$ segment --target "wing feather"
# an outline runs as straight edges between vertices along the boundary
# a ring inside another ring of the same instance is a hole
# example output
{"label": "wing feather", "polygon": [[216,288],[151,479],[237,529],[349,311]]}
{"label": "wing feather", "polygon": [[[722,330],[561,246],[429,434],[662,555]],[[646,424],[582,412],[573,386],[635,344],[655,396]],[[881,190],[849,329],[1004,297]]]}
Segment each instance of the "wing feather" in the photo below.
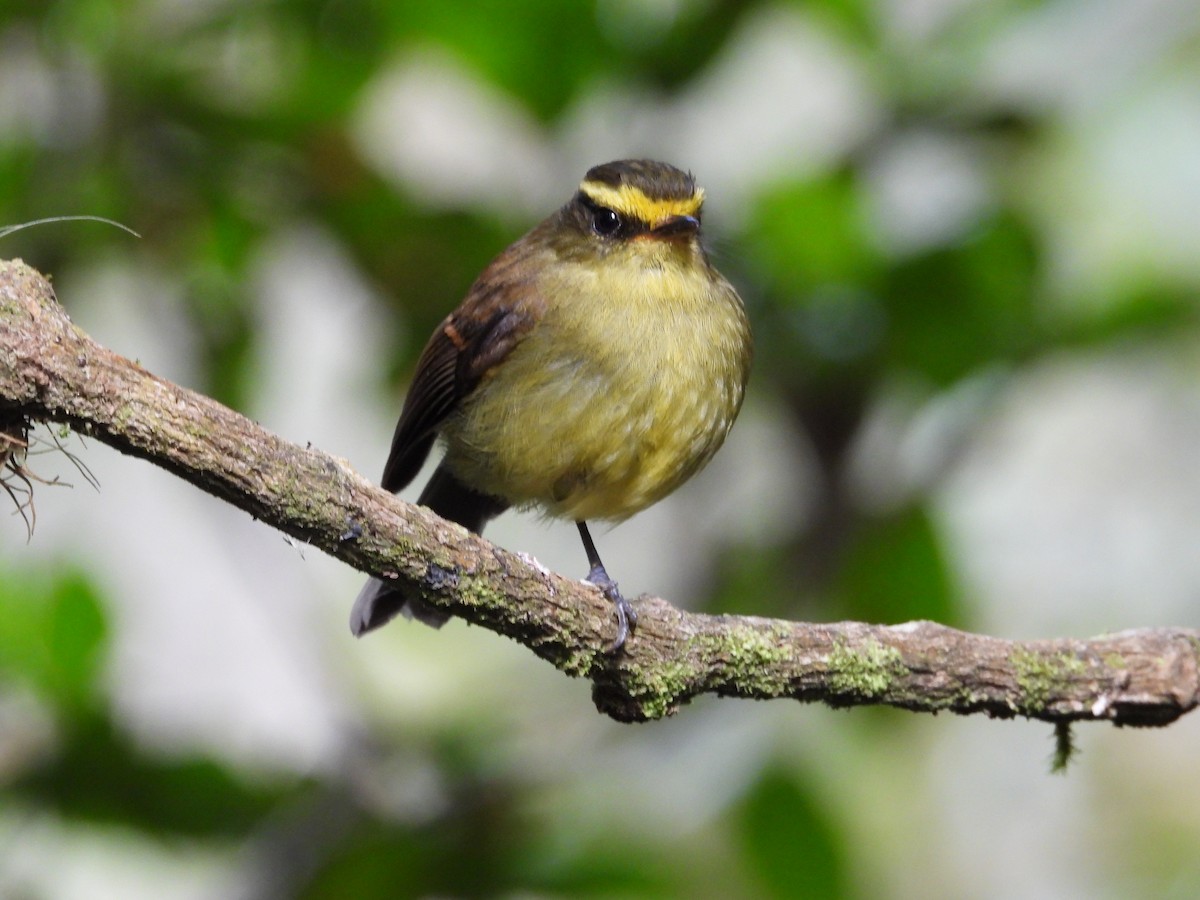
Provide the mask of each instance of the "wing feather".
{"label": "wing feather", "polygon": [[534,324],[533,310],[540,308],[540,303],[529,294],[529,281],[511,279],[514,261],[501,257],[481,275],[460,307],[437,327],[418,360],[416,371],[397,424],[381,485],[393,493],[405,488],[417,474],[428,455],[442,423],[475,388],[489,370],[503,361]]}

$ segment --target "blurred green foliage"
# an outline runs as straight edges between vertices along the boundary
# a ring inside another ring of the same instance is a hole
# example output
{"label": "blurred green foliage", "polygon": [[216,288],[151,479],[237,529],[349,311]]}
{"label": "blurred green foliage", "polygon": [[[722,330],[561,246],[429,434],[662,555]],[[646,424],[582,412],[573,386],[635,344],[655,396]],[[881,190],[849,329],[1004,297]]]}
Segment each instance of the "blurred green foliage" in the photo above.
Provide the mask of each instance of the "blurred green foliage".
{"label": "blurred green foliage", "polygon": [[744,800],[740,815],[743,842],[756,873],[771,897],[786,898],[805,897],[840,898],[852,896],[843,845],[830,812],[823,810],[807,786],[800,784],[788,773],[768,769]]}
{"label": "blurred green foliage", "polygon": [[0,619],[5,623],[0,632],[0,673],[9,683],[30,691],[69,715],[83,715],[95,708],[100,698],[95,696],[106,631],[100,602],[83,573],[70,571],[54,579],[30,574],[8,573],[0,584]]}
{"label": "blurred green foliage", "polygon": [[[248,278],[257,253],[271,236],[298,222],[318,222],[412,327],[381,372],[379,389],[393,391],[408,374],[423,337],[493,254],[516,236],[508,219],[472,208],[434,207],[406,194],[362,159],[347,126],[364,90],[390,61],[416,46],[435,45],[511,98],[549,133],[596,82],[624,84],[661,98],[679,97],[721,56],[744,20],[774,4],[733,0],[672,4],[665,19],[635,0],[456,4],[389,0],[301,0],[272,3],[147,4],[100,0],[0,3],[0,62],[71,102],[40,109],[27,93],[0,136],[0,225],[71,213],[115,218],[142,233],[141,242],[94,222],[30,228],[0,240],[0,252],[54,273],[129,256],[183,290],[183,308],[204,352],[199,388],[238,408],[251,399],[261,311]],[[1048,303],[1048,237],[1021,191],[1022,165],[1056,127],[1048,113],[996,104],[971,92],[960,69],[992,27],[1038,4],[966,4],[931,48],[908,51],[887,32],[879,3],[824,0],[796,7],[861,61],[884,109],[878,132],[825,166],[804,166],[758,187],[739,233],[721,235],[722,251],[750,306],[759,344],[753,390],[770,399],[812,445],[817,495],[805,523],[753,545],[722,547],[708,608],[727,611],[751,595],[760,614],[969,624],[924,490],[875,508],[858,503],[848,485],[848,458],[874,403],[897,381],[929,394],[1066,347],[1170,334],[1194,321],[1194,296],[1176,281],[1150,273],[1094,308]],[[733,803],[723,859],[706,860],[682,840],[562,839],[524,799],[525,785],[450,747],[434,752],[451,800],[436,816],[413,824],[373,808],[350,777],[245,777],[218,758],[164,759],[127,734],[102,686],[108,631],[99,591],[84,572],[45,573],[0,571],[0,695],[30,695],[52,725],[41,751],[0,768],[4,804],[151,836],[236,846],[264,896],[332,897],[453,896],[858,896],[845,825],[797,772],[768,763]],[[908,249],[888,248],[872,222],[873,158],[890,140],[919,129],[978,142],[990,197],[960,229]]]}

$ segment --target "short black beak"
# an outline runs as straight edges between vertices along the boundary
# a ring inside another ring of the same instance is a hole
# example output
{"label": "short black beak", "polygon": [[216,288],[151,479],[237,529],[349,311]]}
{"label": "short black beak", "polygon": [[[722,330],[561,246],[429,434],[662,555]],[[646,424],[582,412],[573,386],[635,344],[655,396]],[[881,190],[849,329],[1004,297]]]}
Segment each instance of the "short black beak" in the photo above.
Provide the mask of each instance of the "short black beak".
{"label": "short black beak", "polygon": [[657,237],[673,237],[698,234],[700,227],[700,220],[694,216],[684,215],[674,215],[665,218],[655,225],[650,232]]}

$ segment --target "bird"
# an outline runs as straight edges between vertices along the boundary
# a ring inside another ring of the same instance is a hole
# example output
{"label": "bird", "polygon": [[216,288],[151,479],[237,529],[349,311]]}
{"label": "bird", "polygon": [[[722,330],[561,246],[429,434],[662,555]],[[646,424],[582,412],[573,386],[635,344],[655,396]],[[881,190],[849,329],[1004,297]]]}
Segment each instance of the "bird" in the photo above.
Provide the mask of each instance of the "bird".
{"label": "bird", "polygon": [[[690,172],[650,159],[623,159],[591,167],[568,202],[498,255],[477,278],[458,307],[436,327],[420,355],[395,431],[381,481],[383,489],[398,493],[413,480],[438,441],[444,454],[416,502],[476,534],[509,507],[575,522],[590,566],[586,579],[613,603],[617,631],[606,651],[620,652],[636,625],[636,614],[604,567],[588,527],[589,521],[621,522],[664,498],[701,469],[722,445],[742,405],[753,357],[753,338],[743,302],[734,287],[716,270],[700,240],[704,192]],[[357,637],[379,627],[401,612],[438,628],[449,616],[385,580],[371,578],[358,595],[351,611],[351,630]]]}

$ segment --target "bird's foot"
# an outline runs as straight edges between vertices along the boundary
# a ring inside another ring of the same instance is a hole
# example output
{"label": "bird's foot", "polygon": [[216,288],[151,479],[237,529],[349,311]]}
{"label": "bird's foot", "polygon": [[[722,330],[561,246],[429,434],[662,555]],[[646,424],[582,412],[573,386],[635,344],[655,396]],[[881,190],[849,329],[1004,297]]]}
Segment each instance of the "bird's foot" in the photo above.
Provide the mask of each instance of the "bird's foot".
{"label": "bird's foot", "polygon": [[613,603],[617,621],[617,632],[613,642],[606,647],[605,653],[614,654],[623,648],[629,635],[635,630],[637,623],[637,615],[632,605],[619,592],[617,583],[610,578],[602,565],[592,566],[585,580],[601,589],[602,593]]}

